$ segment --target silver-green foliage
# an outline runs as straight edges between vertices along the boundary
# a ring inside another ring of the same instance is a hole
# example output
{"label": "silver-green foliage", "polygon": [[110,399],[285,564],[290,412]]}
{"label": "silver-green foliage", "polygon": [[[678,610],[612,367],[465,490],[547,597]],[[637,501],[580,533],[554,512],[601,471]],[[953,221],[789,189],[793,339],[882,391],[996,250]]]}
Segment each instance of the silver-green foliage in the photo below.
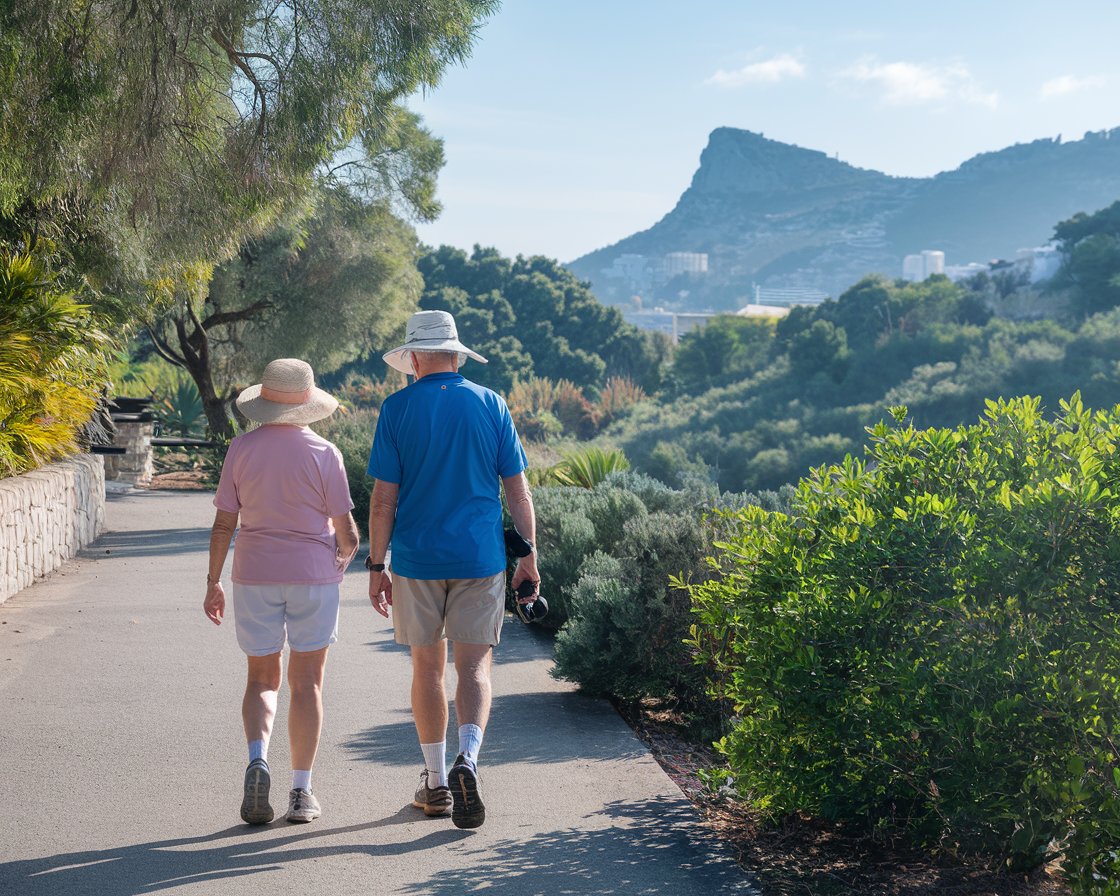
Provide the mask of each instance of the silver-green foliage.
{"label": "silver-green foliage", "polygon": [[480,23],[498,6],[494,0],[294,0],[264,3],[223,0],[171,3],[156,0],[11,0],[0,7],[0,219],[50,235],[74,248],[76,265],[106,281],[148,277],[156,270],[232,256],[246,236],[261,232],[319,173],[373,200],[390,199],[425,219],[439,212],[431,172],[439,169],[443,153],[437,141],[412,139],[417,121],[402,105],[415,90],[436,85],[445,67],[466,59]]}

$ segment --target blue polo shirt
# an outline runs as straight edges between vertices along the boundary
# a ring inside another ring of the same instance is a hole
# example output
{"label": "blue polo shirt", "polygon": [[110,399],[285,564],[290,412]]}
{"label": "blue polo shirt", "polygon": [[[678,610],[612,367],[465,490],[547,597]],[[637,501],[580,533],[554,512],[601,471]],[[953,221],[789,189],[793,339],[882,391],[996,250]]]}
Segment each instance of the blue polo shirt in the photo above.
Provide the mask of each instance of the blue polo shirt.
{"label": "blue polo shirt", "polygon": [[499,480],[526,470],[527,460],[505,401],[497,393],[468,381],[460,373],[438,373],[425,376],[387,398],[381,406],[367,473],[379,480],[401,486],[391,542],[393,572],[409,578],[424,579],[480,578],[496,574],[506,567]]}

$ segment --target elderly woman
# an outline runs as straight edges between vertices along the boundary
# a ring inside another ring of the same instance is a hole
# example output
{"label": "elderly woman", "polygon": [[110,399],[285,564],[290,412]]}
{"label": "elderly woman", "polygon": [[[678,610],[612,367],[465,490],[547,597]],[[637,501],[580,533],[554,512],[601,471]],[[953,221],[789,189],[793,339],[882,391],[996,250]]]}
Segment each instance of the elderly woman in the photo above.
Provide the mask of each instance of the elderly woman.
{"label": "elderly woman", "polygon": [[321,691],[328,648],[337,638],[340,581],[359,544],[342,456],[333,444],[312,432],[307,426],[332,414],[339,402],[315,386],[313,371],[305,361],[281,358],[267,365],[261,384],[246,389],[236,401],[244,416],[263,425],[231,441],[214,501],[217,511],[212,530],[204,612],[217,625],[222,624],[226,600],[220,576],[239,517],[241,524],[232,567],[232,598],[237,639],[249,662],[242,712],[249,753],[240,817],[249,824],[266,824],[275,817],[269,801],[270,778],[267,753],[282,677],[282,650],[286,640],[290,649],[288,676],[290,692],[289,728],[292,780],[286,820],[307,823],[322,813],[311,786],[311,774],[320,736],[323,713]]}

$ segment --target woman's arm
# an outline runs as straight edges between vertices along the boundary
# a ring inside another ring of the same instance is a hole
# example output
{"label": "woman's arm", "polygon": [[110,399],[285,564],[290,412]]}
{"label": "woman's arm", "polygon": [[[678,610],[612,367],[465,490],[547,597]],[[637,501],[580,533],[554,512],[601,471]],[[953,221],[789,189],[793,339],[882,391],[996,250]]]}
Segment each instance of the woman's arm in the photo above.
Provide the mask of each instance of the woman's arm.
{"label": "woman's arm", "polygon": [[237,527],[238,514],[218,509],[212,528],[210,540],[206,595],[204,601],[204,613],[215,625],[220,625],[224,616],[225,606],[224,590],[220,578],[234,533]]}
{"label": "woman's arm", "polygon": [[356,522],[350,512],[343,516],[330,519],[334,528],[337,545],[336,563],[340,571],[345,571],[353,559],[357,551],[360,539]]}

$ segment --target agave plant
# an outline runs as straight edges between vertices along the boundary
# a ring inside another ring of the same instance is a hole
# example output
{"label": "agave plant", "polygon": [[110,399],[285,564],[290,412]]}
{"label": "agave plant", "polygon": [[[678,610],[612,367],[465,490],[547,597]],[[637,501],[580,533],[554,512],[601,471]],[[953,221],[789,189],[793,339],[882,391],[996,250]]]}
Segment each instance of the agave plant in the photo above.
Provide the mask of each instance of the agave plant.
{"label": "agave plant", "polygon": [[604,480],[609,474],[627,469],[631,466],[621,449],[606,450],[592,446],[574,452],[564,453],[562,461],[551,469],[551,477],[557,484],[591,489]]}
{"label": "agave plant", "polygon": [[162,397],[155,409],[163,431],[187,437],[205,433],[206,420],[204,408],[201,396],[195,383],[190,377],[182,373],[178,373],[174,388]]}

